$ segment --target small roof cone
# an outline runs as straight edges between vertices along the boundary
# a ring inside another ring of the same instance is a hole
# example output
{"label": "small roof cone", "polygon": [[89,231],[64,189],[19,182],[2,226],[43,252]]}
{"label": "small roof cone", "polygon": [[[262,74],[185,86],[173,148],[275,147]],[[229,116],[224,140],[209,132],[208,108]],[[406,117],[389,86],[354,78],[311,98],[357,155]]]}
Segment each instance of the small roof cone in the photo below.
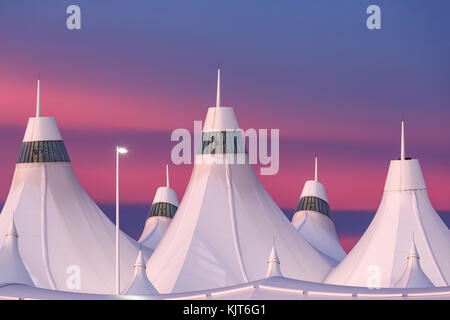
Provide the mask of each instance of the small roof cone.
{"label": "small roof cone", "polygon": [[146,267],[145,262],[143,258],[142,249],[140,249],[138,256],[134,265],[135,268],[143,268],[145,269]]}
{"label": "small roof cone", "polygon": [[[40,79],[37,80],[36,111],[35,117],[31,117],[30,116],[23,140],[23,142],[61,141],[63,140],[55,120],[53,117],[41,117],[40,92]],[[62,146],[53,146],[53,151],[48,151],[52,154],[48,156],[53,160],[43,162],[58,162],[63,158],[64,163],[68,158],[67,151],[63,150],[62,152],[58,151]],[[20,162],[42,162],[40,161],[30,161],[33,157],[32,153],[28,152],[26,158],[23,158],[21,154]],[[43,159],[44,152],[42,147],[39,152],[38,159]],[[42,154],[42,157],[39,155]]]}
{"label": "small roof cone", "polygon": [[278,276],[281,277],[283,276],[281,272],[280,265],[280,263],[276,249],[275,242],[273,242],[272,250],[271,251],[270,256],[267,262],[268,265],[266,274],[265,276],[266,278]]}
{"label": "small roof cone", "polygon": [[408,259],[412,258],[411,259],[415,258],[420,259],[419,255],[418,254],[414,239],[414,237],[413,237],[409,253],[407,257],[407,259]]}
{"label": "small roof cone", "polygon": [[401,132],[401,155],[400,159],[403,160],[405,160],[405,132],[404,127],[405,129],[404,122],[405,121],[402,121]]}
{"label": "small roof cone", "polygon": [[155,250],[157,246],[167,230],[169,225],[177,210],[179,205],[178,197],[177,196],[176,191],[170,188],[169,173],[168,165],[166,165],[166,185],[158,188],[155,195],[148,215],[145,224],[143,231],[138,242],[148,249]]}
{"label": "small roof cone", "polygon": [[220,76],[220,68],[218,68],[217,81],[217,90],[216,103],[216,107],[220,107],[221,105],[221,93]]}
{"label": "small roof cone", "polygon": [[[12,236],[18,238],[18,235],[14,221],[12,221],[8,230],[6,234],[5,233],[5,238],[9,236]],[[6,243],[6,238],[5,241]]]}
{"label": "small roof cone", "polygon": [[315,156],[314,161],[314,180],[307,180],[302,190],[302,192],[300,196],[300,200],[304,197],[315,197],[320,199],[328,203],[328,201],[325,190],[323,184],[318,181],[318,158],[319,157]]}
{"label": "small roof cone", "polygon": [[134,266],[135,271],[134,272],[133,278],[129,287],[125,290],[123,294],[132,295],[141,295],[154,294],[158,294],[158,292],[152,284],[148,279],[146,272],[146,265],[143,257],[142,250],[140,250]]}
{"label": "small roof cone", "polygon": [[314,180],[309,180],[305,182],[293,216],[291,220],[292,224],[303,237],[317,250],[329,258],[335,266],[343,260],[346,254],[339,241],[335,225],[332,218],[328,201],[324,185],[318,179],[318,157],[314,156]]}
{"label": "small roof cone", "polygon": [[404,272],[394,287],[399,288],[423,288],[434,287],[434,285],[422,269],[419,260],[420,258],[415,245],[414,239],[413,239],[410,250],[407,257],[407,266]]}
{"label": "small roof cone", "polygon": [[37,92],[36,109],[36,117],[40,117],[40,81],[38,78],[37,87]]}
{"label": "small roof cone", "polygon": [[166,216],[172,219],[179,205],[179,202],[175,191],[170,188],[169,171],[168,165],[166,165],[166,187],[163,186],[158,188],[152,203],[152,208],[151,206],[150,212],[147,218],[154,216]]}
{"label": "small roof cone", "polygon": [[4,243],[0,250],[0,284],[14,283],[15,284],[23,284],[31,286],[34,286],[33,281],[32,281],[19,253],[18,242],[18,234],[15,226],[14,221],[12,221],[8,230],[5,235]]}

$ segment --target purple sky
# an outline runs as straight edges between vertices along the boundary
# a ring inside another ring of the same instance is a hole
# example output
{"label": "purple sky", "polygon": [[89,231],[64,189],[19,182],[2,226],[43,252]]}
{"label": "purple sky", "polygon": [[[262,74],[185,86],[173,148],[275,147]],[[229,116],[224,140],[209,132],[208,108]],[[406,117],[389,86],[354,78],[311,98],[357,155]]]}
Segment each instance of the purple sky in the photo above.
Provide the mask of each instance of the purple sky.
{"label": "purple sky", "polygon": [[[56,117],[66,143],[77,175],[85,189],[97,202],[108,204],[114,201],[114,178],[113,145],[125,144],[131,152],[123,162],[122,194],[124,203],[136,208],[150,204],[157,186],[164,184],[164,166],[170,159],[170,132],[177,128],[193,129],[193,120],[203,120],[208,106],[214,105],[216,66],[222,66],[223,104],[234,107],[242,128],[280,128],[280,170],[277,175],[260,177],[262,182],[281,208],[294,208],[305,180],[312,178],[314,154],[319,156],[319,174],[326,187],[332,209],[374,212],[380,200],[389,160],[399,157],[400,120],[405,119],[407,127],[407,155],[420,159],[433,204],[440,211],[449,211],[450,146],[450,2],[414,0],[380,1],[191,1],[40,1],[2,0],[0,4],[0,111],[0,148],[4,151],[0,163],[0,202],[6,199],[27,119],[34,114],[35,84],[39,73],[41,80],[42,114]],[[172,166],[172,184],[181,199],[190,176],[191,166]],[[370,31],[365,26],[365,9],[371,4],[378,4],[382,11],[382,30]],[[68,31],[65,26],[67,5],[78,4],[82,11],[82,31]]]}

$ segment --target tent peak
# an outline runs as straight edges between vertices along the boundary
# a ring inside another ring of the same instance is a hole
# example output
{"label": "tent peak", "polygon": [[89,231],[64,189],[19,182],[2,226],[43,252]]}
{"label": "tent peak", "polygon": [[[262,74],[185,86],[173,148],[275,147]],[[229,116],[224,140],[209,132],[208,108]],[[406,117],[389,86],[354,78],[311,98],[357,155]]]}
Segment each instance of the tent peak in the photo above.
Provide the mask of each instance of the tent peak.
{"label": "tent peak", "polygon": [[10,225],[8,229],[8,230],[5,235],[8,236],[13,236],[17,238],[18,238],[18,235],[14,221],[15,220],[13,220]]}
{"label": "tent peak", "polygon": [[413,258],[420,259],[420,257],[417,251],[416,244],[415,246],[414,235],[412,241],[411,245],[410,250],[407,257],[408,259]]}
{"label": "tent peak", "polygon": [[268,266],[266,274],[266,278],[276,276],[282,276],[281,270],[280,267],[280,263],[277,252],[275,242],[273,238],[273,243],[271,251],[269,258],[267,262]]}
{"label": "tent peak", "polygon": [[145,270],[146,266],[143,256],[142,249],[140,249],[136,261],[134,265],[135,268],[144,268]]}

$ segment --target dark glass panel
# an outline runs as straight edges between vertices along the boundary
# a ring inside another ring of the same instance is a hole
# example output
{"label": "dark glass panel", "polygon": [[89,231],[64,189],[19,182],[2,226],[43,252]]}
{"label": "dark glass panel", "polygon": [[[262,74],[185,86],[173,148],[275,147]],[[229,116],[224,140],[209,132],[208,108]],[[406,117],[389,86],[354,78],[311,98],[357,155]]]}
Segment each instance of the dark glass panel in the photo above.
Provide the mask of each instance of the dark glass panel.
{"label": "dark glass panel", "polygon": [[56,141],[52,141],[53,150],[54,150],[55,161],[58,162],[63,160],[62,155],[61,157],[60,151],[58,147],[58,145]]}
{"label": "dark glass panel", "polygon": [[25,162],[27,159],[29,152],[29,144],[24,144],[26,143],[22,144],[22,148],[21,153],[19,156],[19,158],[18,162]]}
{"label": "dark glass panel", "polygon": [[201,153],[206,154],[229,154],[246,153],[245,146],[243,142],[243,137],[241,131],[223,131],[219,132],[206,132],[202,134],[202,148]]}
{"label": "dark glass panel", "polygon": [[44,141],[40,143],[43,145],[43,162],[49,162],[49,158],[48,143],[47,141]]}
{"label": "dark glass panel", "polygon": [[163,202],[159,203],[154,203],[151,208],[147,218],[154,216],[166,216],[170,218],[174,218],[177,208],[177,207],[171,204],[167,203],[161,203]]}
{"label": "dark glass panel", "polygon": [[60,144],[56,144],[56,145],[58,152],[59,157],[59,161],[64,161],[64,154],[63,152]]}
{"label": "dark glass panel", "polygon": [[317,197],[310,196],[306,196],[301,198],[300,198],[297,206],[296,211],[315,211],[323,214],[331,218],[329,204],[325,201]]}
{"label": "dark glass panel", "polygon": [[39,161],[38,156],[38,142],[32,142],[33,154],[32,162],[37,162]]}
{"label": "dark glass panel", "polygon": [[65,148],[63,141],[36,141],[32,142],[23,142],[18,159],[17,163],[49,162],[70,162],[70,159]]}
{"label": "dark glass panel", "polygon": [[38,162],[44,162],[43,153],[43,144],[42,142],[38,142]]}
{"label": "dark glass panel", "polygon": [[61,146],[62,149],[64,154],[64,161],[69,162],[70,160],[69,156],[65,147],[64,143],[62,143]]}
{"label": "dark glass panel", "polygon": [[26,145],[22,144],[21,149],[19,155],[19,157],[17,161],[18,162],[20,163],[22,158],[24,157],[24,152],[25,146]]}
{"label": "dark glass panel", "polygon": [[53,145],[52,141],[48,141],[48,145],[49,157],[49,162],[55,162],[55,160],[53,150]]}
{"label": "dark glass panel", "polygon": [[24,162],[31,162],[32,158],[32,148],[33,148],[31,143],[27,143],[26,152],[25,159],[24,157]]}

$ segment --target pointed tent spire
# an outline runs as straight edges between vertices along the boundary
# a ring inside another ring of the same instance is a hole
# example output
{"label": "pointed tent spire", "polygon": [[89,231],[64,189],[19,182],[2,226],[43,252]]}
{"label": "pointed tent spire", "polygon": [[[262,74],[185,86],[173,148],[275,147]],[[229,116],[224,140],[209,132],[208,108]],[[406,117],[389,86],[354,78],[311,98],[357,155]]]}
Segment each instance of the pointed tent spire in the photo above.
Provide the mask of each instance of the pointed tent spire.
{"label": "pointed tent spire", "polygon": [[167,188],[170,188],[169,173],[169,168],[167,163],[166,166],[166,184]]}
{"label": "pointed tent spire", "polygon": [[141,268],[146,269],[146,267],[142,252],[142,248],[141,250],[140,248],[138,256],[134,265],[134,268]]}
{"label": "pointed tent spire", "polygon": [[276,249],[275,242],[273,239],[273,244],[270,256],[267,262],[268,266],[266,274],[266,278],[277,276],[281,277],[283,276],[281,272],[280,265],[280,263]]}
{"label": "pointed tent spire", "polygon": [[404,125],[404,121],[402,121],[401,132],[401,160],[405,160],[405,142]]}
{"label": "pointed tent spire", "polygon": [[221,105],[221,94],[220,77],[220,67],[218,68],[217,81],[217,92],[216,103],[216,107],[220,107]]}
{"label": "pointed tent spire", "polygon": [[314,181],[316,181],[317,183],[318,179],[318,167],[317,156],[315,156],[315,176]]}
{"label": "pointed tent spire", "polygon": [[425,273],[421,267],[419,260],[420,258],[413,238],[409,252],[407,258],[407,265],[405,270],[395,285],[395,287],[400,288],[425,288],[434,287],[434,285]]}
{"label": "pointed tent spire", "polygon": [[14,283],[25,284],[30,286],[34,286],[33,282],[30,277],[26,268],[23,263],[22,259],[19,252],[18,238],[18,234],[13,220],[10,225],[7,232],[6,232],[3,244],[0,249],[0,283]]}
{"label": "pointed tent spire", "polygon": [[420,259],[419,255],[418,254],[414,239],[414,234],[412,240],[412,241],[409,253],[407,257],[407,259],[413,258]]}
{"label": "pointed tent spire", "polygon": [[40,81],[38,78],[37,87],[37,92],[36,109],[36,117],[40,117]]}
{"label": "pointed tent spire", "polygon": [[134,273],[133,278],[130,285],[128,289],[125,290],[124,294],[131,295],[140,295],[153,294],[157,294],[158,292],[149,280],[146,273],[146,266],[143,255],[142,250],[140,248],[138,256],[134,265]]}
{"label": "pointed tent spire", "polygon": [[5,235],[6,237],[11,236],[18,238],[18,234],[15,226],[14,220],[13,220],[10,225],[8,229],[8,230]]}

